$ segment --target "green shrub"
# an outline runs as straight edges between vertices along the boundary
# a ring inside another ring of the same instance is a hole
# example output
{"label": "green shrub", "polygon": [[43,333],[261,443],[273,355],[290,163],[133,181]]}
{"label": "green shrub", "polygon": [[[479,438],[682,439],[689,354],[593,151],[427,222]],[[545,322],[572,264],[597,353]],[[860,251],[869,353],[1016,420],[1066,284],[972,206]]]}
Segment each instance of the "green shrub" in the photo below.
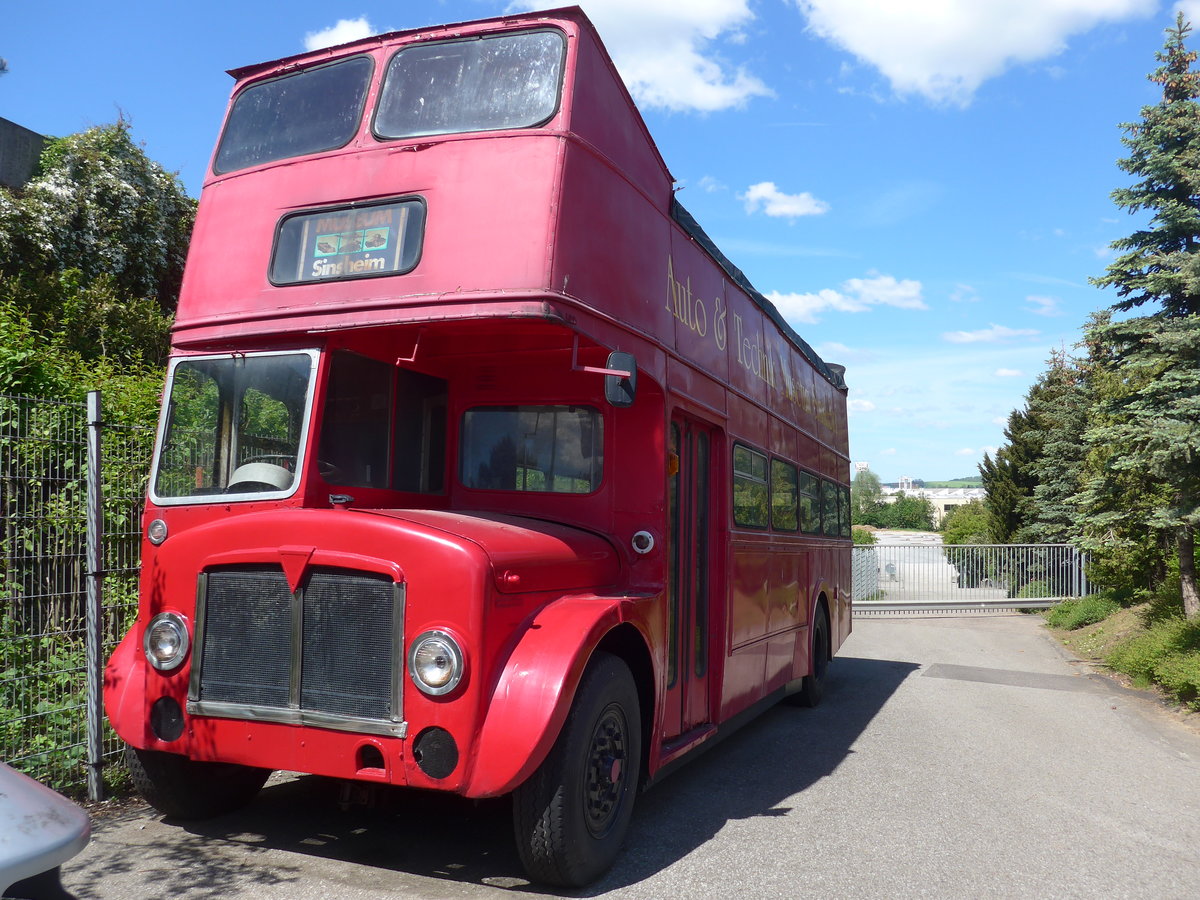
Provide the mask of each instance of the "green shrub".
{"label": "green shrub", "polygon": [[1033,599],[1046,598],[1054,596],[1047,580],[1033,580],[1023,585],[1019,590],[1016,595],[1018,599]]}
{"label": "green shrub", "polygon": [[1178,618],[1154,623],[1147,632],[1119,647],[1108,655],[1106,662],[1114,669],[1130,676],[1140,686],[1159,684],[1178,699],[1200,710],[1200,621],[1190,621]]}
{"label": "green shrub", "polygon": [[[1051,608],[1046,614],[1046,622],[1053,627],[1068,630],[1073,630],[1102,621],[1120,608],[1118,603],[1105,593],[1085,597],[1066,600]],[[1035,582],[1025,587],[1031,587]]]}
{"label": "green shrub", "polygon": [[862,528],[852,528],[852,536],[854,545],[872,545],[878,542],[877,536],[872,532]]}

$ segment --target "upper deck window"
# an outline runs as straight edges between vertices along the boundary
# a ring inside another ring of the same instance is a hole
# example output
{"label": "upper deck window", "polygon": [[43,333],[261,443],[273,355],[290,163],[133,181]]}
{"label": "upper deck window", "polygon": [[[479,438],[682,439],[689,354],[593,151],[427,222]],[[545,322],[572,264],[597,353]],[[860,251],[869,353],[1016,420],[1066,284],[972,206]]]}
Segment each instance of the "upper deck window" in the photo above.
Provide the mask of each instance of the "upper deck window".
{"label": "upper deck window", "polygon": [[277,78],[246,88],[235,99],[218,148],[214,169],[218,173],[225,173],[272,161],[335,149],[348,143],[357,131],[372,71],[371,58],[359,56]]}
{"label": "upper deck window", "polygon": [[391,60],[385,78],[374,125],[377,136],[391,138],[533,127],[548,121],[558,109],[565,45],[561,31],[537,31],[491,35],[475,39],[418,44],[401,49]]}

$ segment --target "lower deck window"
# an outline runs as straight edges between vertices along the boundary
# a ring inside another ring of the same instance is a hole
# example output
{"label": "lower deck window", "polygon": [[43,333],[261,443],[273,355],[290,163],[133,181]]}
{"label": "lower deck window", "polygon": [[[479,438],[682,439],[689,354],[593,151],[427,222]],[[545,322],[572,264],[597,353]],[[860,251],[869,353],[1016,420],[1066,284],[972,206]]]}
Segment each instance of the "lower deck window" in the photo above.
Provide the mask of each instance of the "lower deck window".
{"label": "lower deck window", "polygon": [[467,488],[586,494],[599,489],[603,468],[603,418],[596,408],[578,406],[500,406],[473,408],[464,414],[461,439],[461,481]]}

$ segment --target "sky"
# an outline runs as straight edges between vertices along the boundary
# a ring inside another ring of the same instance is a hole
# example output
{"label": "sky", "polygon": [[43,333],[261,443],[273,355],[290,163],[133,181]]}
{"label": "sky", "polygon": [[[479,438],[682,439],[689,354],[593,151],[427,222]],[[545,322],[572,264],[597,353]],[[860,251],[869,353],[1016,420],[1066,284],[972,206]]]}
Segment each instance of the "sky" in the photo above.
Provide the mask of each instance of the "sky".
{"label": "sky", "polygon": [[[983,455],[1003,444],[1003,426],[1055,351],[1072,351],[1090,312],[1109,306],[1116,297],[1089,284],[1114,258],[1109,244],[1145,223],[1114,206],[1109,194],[1132,181],[1115,163],[1124,153],[1121,128],[1161,96],[1147,77],[1178,9],[1200,23],[1198,0],[583,0],[680,188],[679,198],[722,249],[825,359],[848,367],[851,456],[890,483],[904,476],[934,481],[975,475]],[[0,115],[42,134],[63,135],[125,117],[150,157],[177,174],[189,194],[198,197],[232,85],[226,70],[372,34],[564,4],[481,0],[309,0],[184,3],[62,0],[50,6],[8,1],[0,15],[0,54],[9,70],[0,77]]]}

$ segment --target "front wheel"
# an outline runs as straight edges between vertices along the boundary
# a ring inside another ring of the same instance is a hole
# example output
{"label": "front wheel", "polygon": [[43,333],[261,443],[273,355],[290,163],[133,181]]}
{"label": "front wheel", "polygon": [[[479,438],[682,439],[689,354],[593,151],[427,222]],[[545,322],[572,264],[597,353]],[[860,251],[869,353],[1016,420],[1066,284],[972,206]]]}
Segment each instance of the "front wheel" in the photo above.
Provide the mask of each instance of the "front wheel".
{"label": "front wheel", "polygon": [[513,795],[513,817],[518,853],[531,880],[560,887],[582,887],[598,878],[611,867],[627,834],[640,772],[641,746],[641,724],[637,691],[629,668],[619,658],[599,651],[588,665],[563,729],[543,764]]}
{"label": "front wheel", "polygon": [[225,763],[195,761],[177,754],[126,747],[126,761],[135,787],[148,803],[164,815],[185,819],[200,819],[215,816],[244,806],[257,794],[271,773],[267,770]]}

